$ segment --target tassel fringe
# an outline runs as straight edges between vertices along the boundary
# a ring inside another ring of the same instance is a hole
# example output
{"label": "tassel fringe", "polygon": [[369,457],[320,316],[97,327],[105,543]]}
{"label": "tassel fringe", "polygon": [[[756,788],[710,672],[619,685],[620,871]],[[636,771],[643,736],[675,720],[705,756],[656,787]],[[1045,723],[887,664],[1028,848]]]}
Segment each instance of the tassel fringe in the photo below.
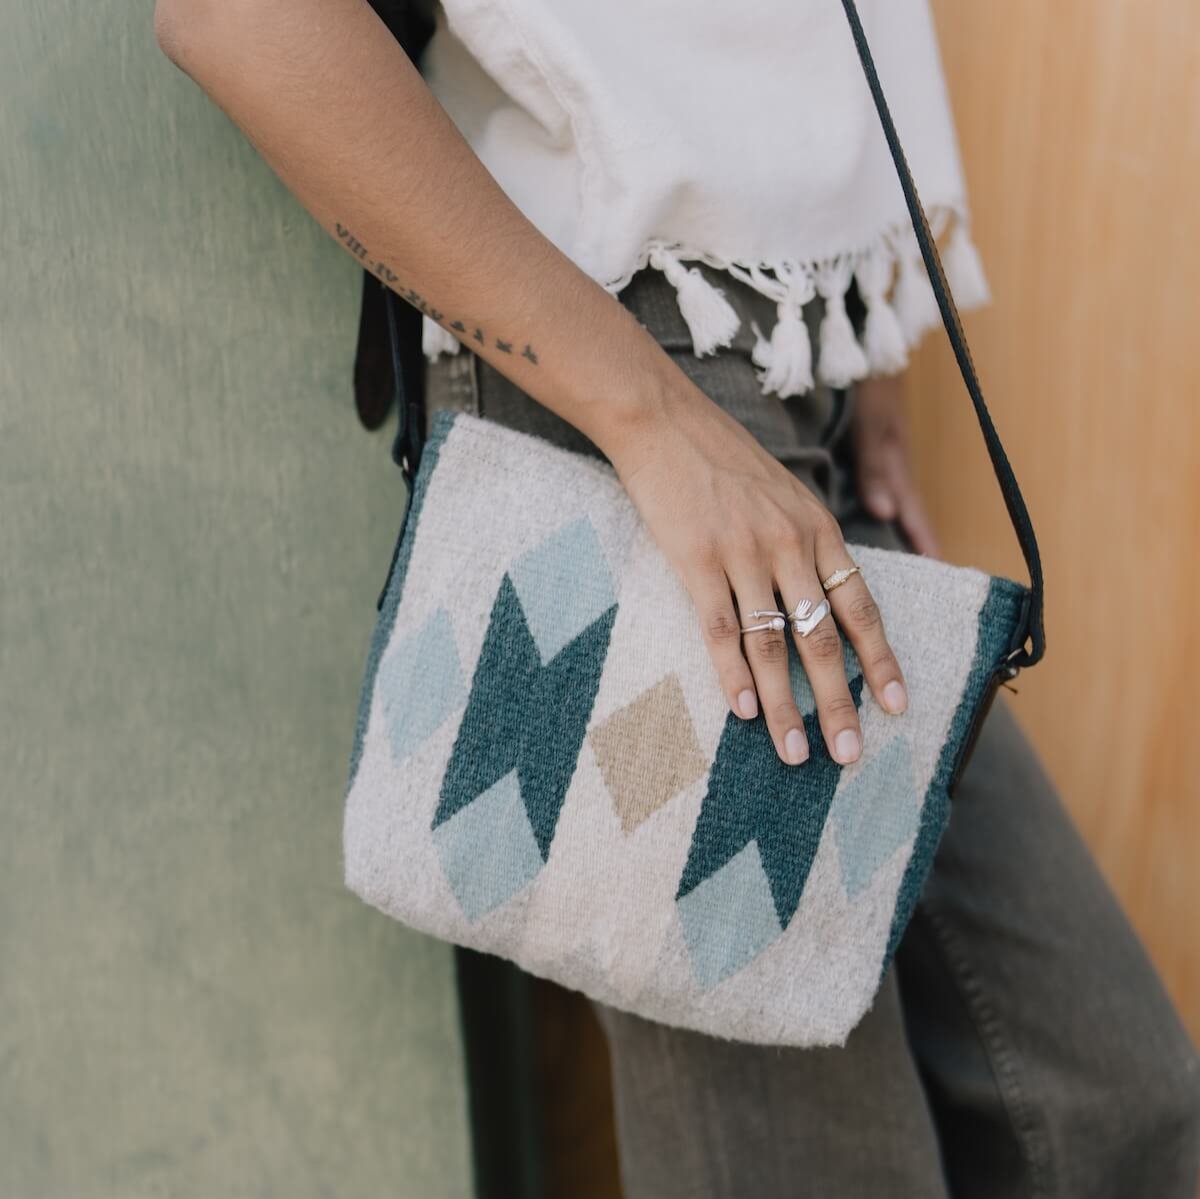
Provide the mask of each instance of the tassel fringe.
{"label": "tassel fringe", "polygon": [[979,255],[964,221],[960,218],[955,223],[943,260],[944,267],[956,304],[961,308],[973,308],[987,303],[991,300],[990,291]]}
{"label": "tassel fringe", "polygon": [[871,373],[889,375],[898,373],[906,367],[908,360],[907,346],[901,325],[894,309],[888,301],[887,294],[892,282],[893,262],[882,247],[875,247],[862,256],[855,270],[859,290],[867,309],[863,339],[863,343]]}
{"label": "tassel fringe", "polygon": [[868,308],[864,332],[864,347],[872,374],[885,375],[896,375],[907,367],[909,359],[903,331],[895,311],[889,303],[885,300]]}
{"label": "tassel fringe", "polygon": [[[651,241],[630,271],[604,285],[613,294],[619,293],[637,272],[648,265],[662,272],[672,285],[697,356],[708,356],[731,344],[742,322],[721,288],[714,286],[697,267],[684,265],[692,260],[726,272],[776,303],[777,318],[769,336],[752,323],[755,340],[751,355],[763,392],[785,398],[804,394],[814,388],[814,374],[831,387],[844,387],[869,375],[895,374],[907,366],[909,350],[941,319],[913,231],[905,223],[881,232],[867,247],[818,262],[749,263],[721,258],[680,244]],[[955,204],[930,211],[932,229],[940,241],[949,228],[942,261],[957,305],[964,310],[989,302],[990,293],[978,252],[972,242],[965,211]],[[461,352],[459,341],[427,316],[423,319],[423,351],[429,359]],[[846,311],[845,296],[853,278],[867,309],[861,344]],[[803,310],[819,292],[825,302],[815,353]]]}
{"label": "tassel fringe", "polygon": [[820,353],[818,372],[823,382],[834,388],[843,388],[870,373],[867,358],[857,340],[845,307],[845,293],[851,280],[852,264],[850,258],[841,258],[820,268],[816,275],[816,287],[825,302],[825,310],[820,327]]}
{"label": "tassel fringe", "polygon": [[758,376],[764,394],[776,394],[782,399],[811,391],[814,385],[811,344],[801,305],[785,300],[778,305],[777,318],[769,343],[760,337],[752,356],[762,368]]}
{"label": "tassel fringe", "polygon": [[729,345],[740,326],[740,319],[720,289],[711,285],[697,268],[685,268],[675,255],[665,250],[657,250],[650,256],[650,264],[663,272],[676,290],[680,310],[692,336],[695,355],[702,357],[713,353],[719,348]]}
{"label": "tassel fringe", "polygon": [[756,339],[751,356],[752,364],[761,369],[769,368],[771,361],[771,346],[769,341],[763,334],[757,322],[751,322],[751,327]]}
{"label": "tassel fringe", "polygon": [[755,324],[756,341],[751,361],[760,368],[758,378],[764,394],[776,394],[782,399],[807,393],[814,388],[812,346],[803,308],[816,294],[812,274],[804,269],[780,267],[773,278],[756,271],[749,276],[751,283],[777,302],[777,318],[769,342]]}
{"label": "tassel fringe", "polygon": [[455,354],[460,352],[461,344],[455,337],[427,315],[422,317],[422,349],[425,356],[431,361],[436,361],[442,353]]}
{"label": "tassel fringe", "polygon": [[940,315],[936,300],[920,254],[915,235],[910,233],[899,249],[899,273],[892,302],[907,345],[912,348],[929,330],[940,324]]}

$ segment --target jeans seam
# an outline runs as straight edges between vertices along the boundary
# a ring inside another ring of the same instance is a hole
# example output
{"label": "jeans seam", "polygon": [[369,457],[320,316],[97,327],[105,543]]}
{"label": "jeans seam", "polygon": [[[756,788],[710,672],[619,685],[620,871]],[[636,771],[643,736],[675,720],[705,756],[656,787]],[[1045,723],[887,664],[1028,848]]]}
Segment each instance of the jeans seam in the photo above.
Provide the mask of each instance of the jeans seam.
{"label": "jeans seam", "polygon": [[970,1011],[973,1015],[995,1078],[1000,1096],[1030,1171],[1031,1188],[1028,1199],[1050,1196],[1048,1160],[1044,1135],[1037,1126],[1037,1119],[1022,1087],[1015,1057],[1005,1037],[1001,1021],[986,996],[984,986],[972,969],[965,955],[957,951],[954,934],[943,914],[926,900],[921,905],[936,941]]}

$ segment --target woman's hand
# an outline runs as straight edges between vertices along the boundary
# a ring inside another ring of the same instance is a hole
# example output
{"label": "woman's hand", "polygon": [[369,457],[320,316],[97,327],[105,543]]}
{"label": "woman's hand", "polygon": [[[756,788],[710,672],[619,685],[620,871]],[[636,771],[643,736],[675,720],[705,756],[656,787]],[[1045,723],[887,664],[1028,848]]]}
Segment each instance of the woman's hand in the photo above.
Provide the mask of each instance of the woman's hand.
{"label": "woman's hand", "polygon": [[861,756],[862,731],[845,674],[839,624],[855,649],[871,692],[888,712],[900,713],[908,704],[901,671],[886,638],[879,612],[861,573],[827,595],[837,621],[827,616],[807,635],[771,630],[740,634],[740,625],[756,623],[751,610],[778,608],[776,588],[788,613],[804,598],[818,604],[824,596],[821,580],[852,563],[836,521],[811,491],[771,455],[736,420],[695,388],[662,401],[639,429],[606,452],[651,533],[692,596],[706,643],[731,710],[748,720],[762,711],[778,753],[785,762],[798,765],[809,756],[808,742],[789,679],[785,636],[793,636],[816,701],[821,731],[832,758],[846,765]]}
{"label": "woman's hand", "polygon": [[868,512],[882,520],[897,520],[917,553],[938,557],[940,553],[936,535],[915,482],[910,455],[907,417],[901,376],[865,379],[857,385],[853,418],[853,430],[858,488]]}
{"label": "woman's hand", "polygon": [[[586,434],[613,461],[656,539],[690,588],[730,706],[747,719],[762,709],[781,757],[795,763],[807,756],[805,733],[789,684],[783,631],[746,634],[744,655],[737,609],[775,608],[775,583],[789,611],[802,599],[822,600],[821,579],[849,562],[838,527],[814,497],[732,418],[699,391],[626,308],[568,258],[523,216],[470,148],[382,21],[363,0],[155,0],[155,34],[164,51],[232,118],[305,207],[354,258],[533,397]],[[834,758],[844,763],[859,757],[862,735],[843,669],[838,632],[828,617],[798,645],[818,704],[821,728]],[[830,594],[834,611],[858,652],[869,685],[883,706],[896,711],[904,704],[900,673],[861,575]]]}

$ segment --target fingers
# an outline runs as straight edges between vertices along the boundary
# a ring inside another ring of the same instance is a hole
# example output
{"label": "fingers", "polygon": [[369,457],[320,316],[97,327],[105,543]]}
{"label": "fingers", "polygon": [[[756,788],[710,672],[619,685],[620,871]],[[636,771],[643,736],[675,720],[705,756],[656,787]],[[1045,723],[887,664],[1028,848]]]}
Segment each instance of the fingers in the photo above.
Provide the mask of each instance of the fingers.
{"label": "fingers", "polygon": [[[907,710],[908,698],[900,665],[888,641],[880,611],[862,574],[858,572],[826,594],[837,622],[855,650],[871,693],[885,711],[897,715]],[[826,530],[818,540],[816,555],[818,573],[822,579],[853,565],[839,531]]]}
{"label": "fingers", "polygon": [[[726,564],[715,552],[692,568],[687,582],[700,618],[703,636],[731,711],[743,719],[754,719],[761,711],[779,758],[795,766],[809,759],[810,746],[789,673],[788,635],[792,637],[811,688],[822,738],[833,760],[845,766],[862,756],[862,727],[846,674],[840,627],[856,652],[867,686],[884,711],[897,715],[907,709],[908,699],[902,671],[887,638],[880,611],[862,574],[855,574],[826,595],[821,580],[853,564],[835,520],[826,514],[814,532],[800,532],[778,551],[774,566],[765,557]],[[777,610],[776,582],[787,614],[806,599],[814,610],[827,598],[831,611],[805,634],[783,628],[765,628],[743,633],[742,626],[770,623],[770,615],[755,616],[753,612]]]}
{"label": "fingers", "polygon": [[899,518],[902,527],[909,538],[915,552],[935,558],[940,556],[940,549],[934,528],[919,494],[910,482],[906,490],[898,494]]}
{"label": "fingers", "polygon": [[[797,706],[789,677],[786,621],[777,629],[756,630],[742,635],[743,653],[750,666],[769,733],[781,760],[797,766],[809,757],[809,749],[802,716]],[[739,563],[730,573],[742,625],[767,623],[771,617],[753,617],[753,610],[778,609],[771,574],[764,561]]]}
{"label": "fingers", "polygon": [[743,654],[739,620],[725,572],[714,556],[702,562],[690,573],[688,584],[700,621],[702,634],[711,658],[715,665],[723,692],[732,711],[744,719],[753,719],[759,710],[753,674]]}
{"label": "fingers", "polygon": [[886,521],[898,519],[915,552],[934,557],[940,553],[936,535],[914,480],[905,440],[892,425],[896,417],[890,415],[865,418],[858,434],[856,447],[858,488],[868,511],[878,519]]}
{"label": "fingers", "polygon": [[[840,634],[832,617],[827,614],[806,636],[794,631],[792,635],[813,694],[822,735],[829,753],[834,760],[846,766],[861,755],[862,737],[857,708],[847,682]],[[801,601],[808,600],[814,610],[824,597],[810,551],[807,562],[799,555],[790,555],[778,565],[776,572],[788,611],[793,612]]]}
{"label": "fingers", "polygon": [[858,486],[864,505],[870,513],[878,519],[886,521],[894,519],[898,513],[894,492],[894,485],[886,466],[886,458],[881,455],[864,454],[859,458],[858,471]]}
{"label": "fingers", "polygon": [[873,476],[863,494],[864,504],[870,513],[878,519],[886,521],[897,519],[916,553],[932,557],[940,557],[940,549],[935,531],[920,496],[909,479],[887,482]]}
{"label": "fingers", "polygon": [[904,460],[903,448],[896,422],[899,409],[898,382],[891,380],[872,380],[860,383],[855,408],[855,458],[858,490],[868,511],[878,519],[888,521],[896,518],[898,509],[895,487],[895,463]]}

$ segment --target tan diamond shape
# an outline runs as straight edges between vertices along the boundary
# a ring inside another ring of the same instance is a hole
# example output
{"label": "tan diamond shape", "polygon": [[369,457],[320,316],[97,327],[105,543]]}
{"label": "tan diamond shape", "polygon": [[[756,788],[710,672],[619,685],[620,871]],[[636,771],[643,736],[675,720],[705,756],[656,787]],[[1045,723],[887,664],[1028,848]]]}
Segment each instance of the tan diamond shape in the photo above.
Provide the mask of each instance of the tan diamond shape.
{"label": "tan diamond shape", "polygon": [[673,672],[591,730],[589,739],[623,828],[627,834],[707,770],[708,765],[700,749],[686,705],[680,680]]}

